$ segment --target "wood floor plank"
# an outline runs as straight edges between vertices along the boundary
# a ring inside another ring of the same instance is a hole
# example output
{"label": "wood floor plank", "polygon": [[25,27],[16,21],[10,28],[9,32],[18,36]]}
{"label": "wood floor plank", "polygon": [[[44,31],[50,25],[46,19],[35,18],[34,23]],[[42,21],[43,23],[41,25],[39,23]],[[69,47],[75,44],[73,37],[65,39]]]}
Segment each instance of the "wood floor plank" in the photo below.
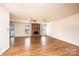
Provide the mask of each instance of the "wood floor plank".
{"label": "wood floor plank", "polygon": [[62,41],[48,36],[32,36],[34,37],[30,37],[18,38],[15,39],[15,43],[14,43],[13,47],[10,48],[5,52],[0,56],[79,56],[79,47],[75,45]]}

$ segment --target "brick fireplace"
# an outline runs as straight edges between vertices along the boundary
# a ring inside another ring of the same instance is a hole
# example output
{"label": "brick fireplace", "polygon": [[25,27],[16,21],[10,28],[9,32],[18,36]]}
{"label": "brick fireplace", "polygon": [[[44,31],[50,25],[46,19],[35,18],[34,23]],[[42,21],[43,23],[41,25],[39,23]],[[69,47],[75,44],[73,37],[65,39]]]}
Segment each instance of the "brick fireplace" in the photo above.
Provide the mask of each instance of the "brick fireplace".
{"label": "brick fireplace", "polygon": [[31,27],[32,31],[32,36],[38,35],[36,36],[40,35],[40,24],[38,23],[32,23],[31,25],[32,29]]}

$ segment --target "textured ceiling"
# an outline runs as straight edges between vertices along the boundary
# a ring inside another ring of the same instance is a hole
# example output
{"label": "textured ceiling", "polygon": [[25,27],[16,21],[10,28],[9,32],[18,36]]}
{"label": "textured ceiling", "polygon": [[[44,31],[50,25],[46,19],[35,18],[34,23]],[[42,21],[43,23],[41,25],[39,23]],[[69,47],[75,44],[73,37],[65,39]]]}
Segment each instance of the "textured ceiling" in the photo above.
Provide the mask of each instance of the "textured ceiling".
{"label": "textured ceiling", "polygon": [[66,4],[58,3],[41,3],[39,4],[35,3],[37,4],[31,3],[29,4],[25,3],[27,4],[23,3],[18,3],[14,4],[16,3],[12,4],[14,3],[11,3],[7,4],[1,4],[10,11],[11,15],[11,19],[28,19],[32,18],[36,20],[44,20],[45,19],[49,21],[62,19],[63,18],[73,15],[77,13],[79,13],[79,4],[68,4],[64,3]]}

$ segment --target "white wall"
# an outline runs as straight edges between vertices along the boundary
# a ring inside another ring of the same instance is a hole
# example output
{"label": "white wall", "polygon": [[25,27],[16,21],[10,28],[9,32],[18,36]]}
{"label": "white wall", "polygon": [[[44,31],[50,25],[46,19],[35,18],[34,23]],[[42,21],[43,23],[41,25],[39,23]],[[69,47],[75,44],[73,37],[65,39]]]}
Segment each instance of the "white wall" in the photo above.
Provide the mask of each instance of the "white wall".
{"label": "white wall", "polygon": [[15,37],[25,36],[25,23],[20,23],[16,22],[18,23],[14,23],[14,33]]}
{"label": "white wall", "polygon": [[31,26],[29,23],[19,22],[13,22],[14,24],[14,36],[17,37],[30,36],[31,35],[31,31],[30,30],[30,34],[25,34],[25,25],[28,24]]}
{"label": "white wall", "polygon": [[74,44],[79,46],[79,14],[78,14],[71,16],[60,20],[58,21],[53,21],[49,23],[48,22],[47,29],[47,35],[61,40]]}
{"label": "white wall", "polygon": [[0,55],[9,48],[9,12],[5,9],[0,6]]}

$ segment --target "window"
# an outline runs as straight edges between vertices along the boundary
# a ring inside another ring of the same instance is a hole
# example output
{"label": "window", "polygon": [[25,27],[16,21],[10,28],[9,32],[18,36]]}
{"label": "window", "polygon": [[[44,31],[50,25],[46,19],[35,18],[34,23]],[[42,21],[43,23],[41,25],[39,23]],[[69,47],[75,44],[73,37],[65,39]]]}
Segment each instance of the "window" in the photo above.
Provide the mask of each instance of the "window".
{"label": "window", "polygon": [[10,47],[14,45],[15,36],[14,35],[14,23],[11,22],[10,25]]}
{"label": "window", "polygon": [[25,27],[25,35],[30,35],[31,33],[31,25],[30,24],[26,24]]}
{"label": "window", "polygon": [[41,35],[46,35],[46,30],[47,24],[41,24]]}
{"label": "window", "polygon": [[14,38],[14,24],[12,23],[10,23],[10,38]]}

